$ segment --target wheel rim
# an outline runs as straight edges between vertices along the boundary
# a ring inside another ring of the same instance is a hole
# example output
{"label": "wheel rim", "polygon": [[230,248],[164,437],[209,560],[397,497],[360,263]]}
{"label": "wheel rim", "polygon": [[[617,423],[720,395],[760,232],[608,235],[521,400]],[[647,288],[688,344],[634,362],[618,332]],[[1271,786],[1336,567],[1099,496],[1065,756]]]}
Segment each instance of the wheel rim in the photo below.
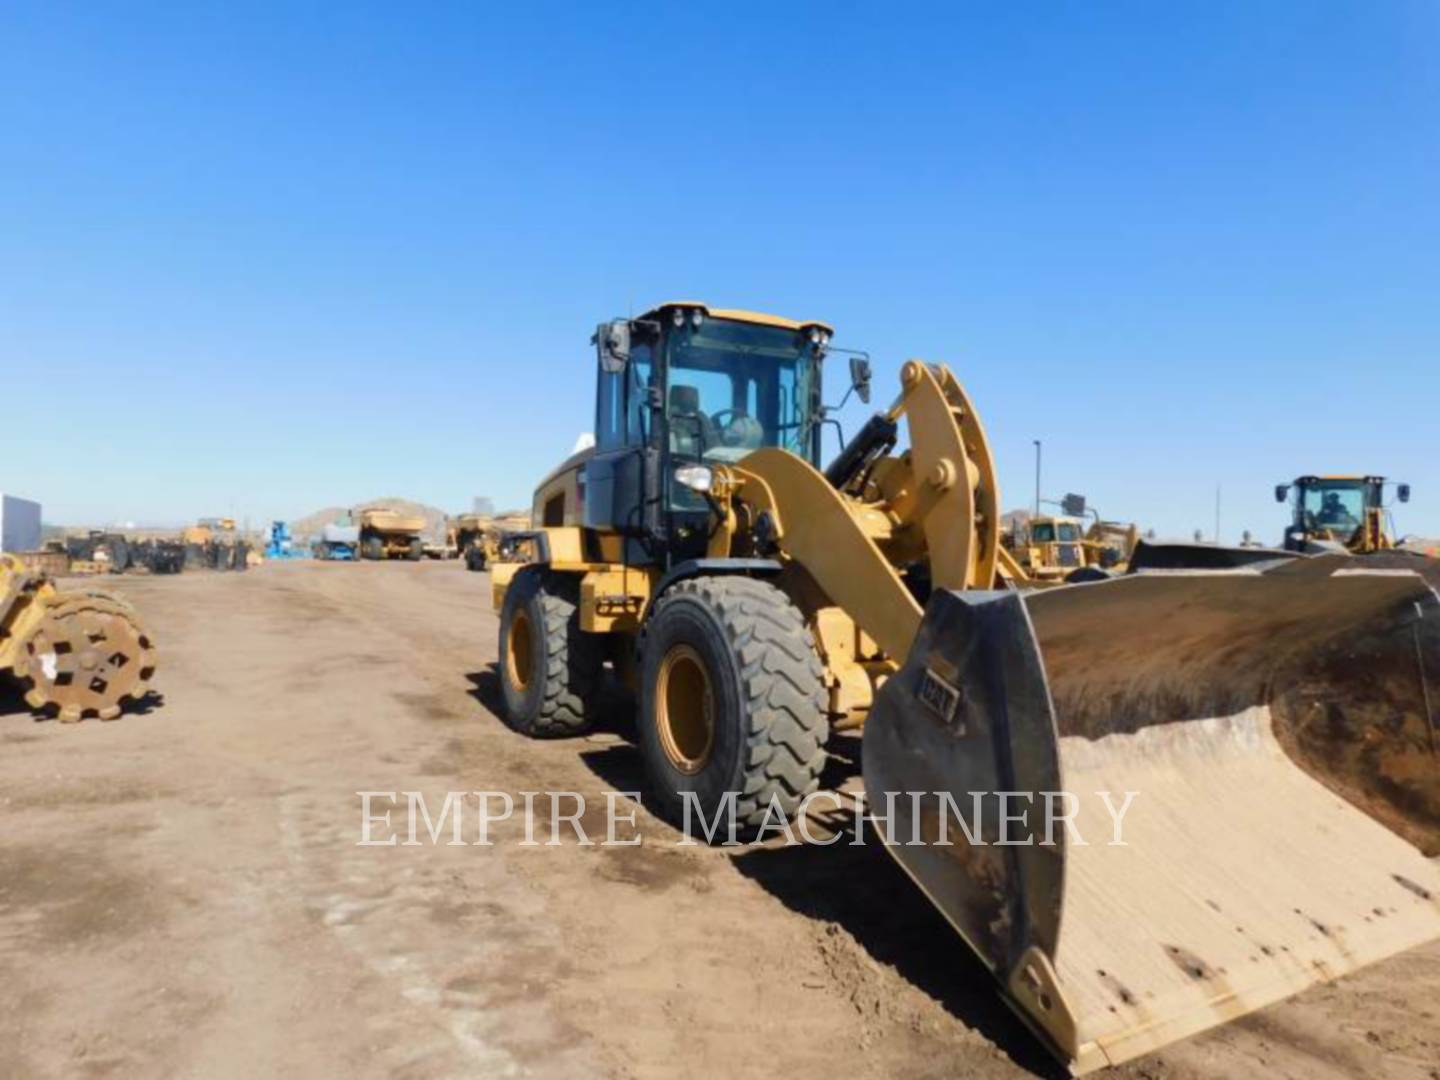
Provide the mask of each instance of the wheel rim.
{"label": "wheel rim", "polygon": [[53,707],[63,721],[76,721],[89,714],[108,720],[119,716],[124,700],[140,700],[148,691],[147,681],[156,668],[153,644],[126,604],[100,592],[65,597],[49,606],[41,622],[26,640],[16,673],[31,680],[25,701],[37,709]]}
{"label": "wheel rim", "polygon": [[531,681],[533,670],[533,649],[529,617],[523,610],[517,610],[512,618],[507,639],[506,660],[507,672],[513,686],[523,693],[528,687]]}
{"label": "wheel rim", "polygon": [[700,655],[688,645],[677,645],[666,654],[659,669],[655,700],[657,726],[661,747],[671,764],[682,773],[693,774],[701,770],[709,759],[714,744],[714,698],[708,674]]}

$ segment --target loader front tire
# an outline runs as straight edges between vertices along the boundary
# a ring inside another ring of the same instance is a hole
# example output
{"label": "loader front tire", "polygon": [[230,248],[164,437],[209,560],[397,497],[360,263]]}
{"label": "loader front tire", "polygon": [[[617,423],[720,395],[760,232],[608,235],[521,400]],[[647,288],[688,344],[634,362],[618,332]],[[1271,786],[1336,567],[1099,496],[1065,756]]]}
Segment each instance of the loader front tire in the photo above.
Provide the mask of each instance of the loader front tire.
{"label": "loader front tire", "polygon": [[518,573],[507,590],[501,617],[499,674],[508,723],[514,730],[534,738],[557,738],[584,733],[593,722],[604,657],[602,639],[579,629],[578,584],[574,579],[535,568]]}
{"label": "loader front tire", "polygon": [[[660,814],[684,828],[688,801],[692,833],[702,823],[720,822],[714,841],[728,840],[728,800],[732,799],[738,835],[750,835],[765,822],[772,800],[787,820],[817,787],[825,759],[824,745],[828,731],[822,667],[813,640],[798,609],[781,590],[764,581],[738,576],[695,577],[680,583],[659,598],[642,638],[640,742],[650,788]],[[778,814],[766,824],[779,829]]]}

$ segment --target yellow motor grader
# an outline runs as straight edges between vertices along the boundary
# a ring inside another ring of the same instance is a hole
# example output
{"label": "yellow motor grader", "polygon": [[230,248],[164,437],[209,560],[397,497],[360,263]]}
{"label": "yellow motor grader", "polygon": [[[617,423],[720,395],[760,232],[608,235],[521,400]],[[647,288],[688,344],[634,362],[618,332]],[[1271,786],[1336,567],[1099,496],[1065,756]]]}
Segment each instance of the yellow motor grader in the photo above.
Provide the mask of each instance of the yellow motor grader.
{"label": "yellow motor grader", "polygon": [[[498,672],[509,724],[535,738],[578,734],[594,719],[597,683],[612,670],[635,690],[649,804],[673,821],[730,814],[744,831],[803,809],[818,786],[831,732],[861,727],[865,798],[891,854],[991,970],[1009,1002],[1053,1052],[1077,1072],[1127,1060],[1440,934],[1440,763],[1423,659],[1436,654],[1438,596],[1413,572],[1368,571],[1346,556],[1267,555],[1243,565],[1191,570],[1174,550],[1150,571],[1144,544],[1123,577],[1040,590],[1008,587],[1023,578],[1000,544],[1000,502],[990,447],[975,409],[949,368],[913,360],[903,364],[899,396],[821,467],[822,365],[833,349],[829,325],[676,301],[599,327],[595,445],[564,461],[535,491],[532,528],[506,538],[512,557],[490,568],[501,621]],[[850,355],[851,387],[869,401],[869,359]]]}
{"label": "yellow motor grader", "polygon": [[144,699],[156,665],[156,650],[133,607],[113,594],[96,589],[60,590],[48,576],[30,571],[15,556],[0,554],[0,673],[6,672],[22,686],[29,707],[71,723],[90,716],[107,720],[117,718],[126,704]]}

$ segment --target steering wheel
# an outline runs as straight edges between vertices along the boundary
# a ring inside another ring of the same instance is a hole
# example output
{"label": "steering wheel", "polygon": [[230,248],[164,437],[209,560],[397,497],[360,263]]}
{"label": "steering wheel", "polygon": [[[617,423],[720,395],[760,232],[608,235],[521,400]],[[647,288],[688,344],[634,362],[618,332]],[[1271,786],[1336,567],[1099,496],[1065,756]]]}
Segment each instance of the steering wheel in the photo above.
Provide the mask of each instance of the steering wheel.
{"label": "steering wheel", "polygon": [[722,445],[736,447],[748,446],[758,448],[763,441],[763,428],[746,412],[733,408],[719,410],[711,415],[712,423],[720,430],[719,441]]}

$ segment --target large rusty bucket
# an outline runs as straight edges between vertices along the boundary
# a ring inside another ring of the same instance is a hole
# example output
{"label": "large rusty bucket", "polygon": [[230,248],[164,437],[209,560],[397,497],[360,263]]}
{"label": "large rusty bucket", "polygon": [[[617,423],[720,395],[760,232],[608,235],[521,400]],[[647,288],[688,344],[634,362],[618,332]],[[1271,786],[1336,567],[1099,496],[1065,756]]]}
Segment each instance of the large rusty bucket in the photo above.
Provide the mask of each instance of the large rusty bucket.
{"label": "large rusty bucket", "polygon": [[[864,732],[864,779],[870,808],[887,815],[889,850],[999,979],[1011,1003],[1076,1073],[1130,1059],[1440,935],[1440,772],[1432,699],[1440,685],[1440,597],[1411,570],[1367,569],[1345,557],[1319,557],[1230,570],[1154,572],[1034,593],[936,593],[903,670],[883,688]],[[953,811],[968,817],[973,844]]]}

